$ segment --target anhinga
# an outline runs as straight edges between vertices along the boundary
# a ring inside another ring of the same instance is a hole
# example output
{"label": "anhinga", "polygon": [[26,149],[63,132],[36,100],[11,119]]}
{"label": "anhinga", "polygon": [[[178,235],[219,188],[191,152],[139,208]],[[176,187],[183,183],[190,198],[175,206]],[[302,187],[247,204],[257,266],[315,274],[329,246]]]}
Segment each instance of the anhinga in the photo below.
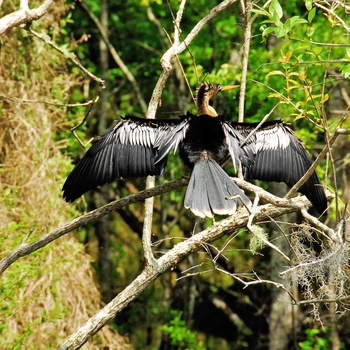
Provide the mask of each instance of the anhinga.
{"label": "anhinga", "polygon": [[[191,175],[184,202],[185,207],[190,209],[196,215],[201,217],[234,213],[238,204],[249,203],[249,199],[221,167],[230,156],[236,171],[241,162],[244,178],[283,182],[292,187],[308,170],[312,162],[305,149],[287,125],[280,121],[264,122],[260,128],[247,139],[250,132],[258,125],[254,123],[232,123],[217,114],[214,108],[209,105],[210,98],[221,91],[230,89],[235,86],[222,87],[218,84],[203,84],[197,91],[196,100],[198,115],[188,114],[177,119],[162,120],[125,117],[94,143],[69,175],[63,187],[65,201],[73,201],[89,190],[113,181],[118,178],[123,178],[162,174],[166,167],[169,152],[178,148],[181,159],[193,170]],[[305,194],[319,213],[326,211],[327,200],[318,176],[315,171],[298,191]]]}

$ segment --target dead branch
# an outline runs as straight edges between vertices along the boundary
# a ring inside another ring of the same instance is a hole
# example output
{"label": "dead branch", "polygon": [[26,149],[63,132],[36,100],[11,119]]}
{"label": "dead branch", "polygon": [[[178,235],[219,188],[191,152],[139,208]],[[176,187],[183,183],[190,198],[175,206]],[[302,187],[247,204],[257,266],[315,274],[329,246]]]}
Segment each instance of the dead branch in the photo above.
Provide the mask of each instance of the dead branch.
{"label": "dead branch", "polygon": [[[246,226],[249,218],[249,214],[245,208],[241,208],[236,214],[226,219],[220,221],[205,230],[194,235],[185,241],[181,242],[177,244],[163,256],[156,260],[157,263],[150,266],[146,266],[142,273],[109,303],[94,316],[87,321],[76,333],[69,337],[59,350],[69,350],[78,349],[90,339],[104,326],[115,318],[118,313],[134,300],[155,280],[162,274],[179,263],[182,259],[195,252],[201,249],[205,243],[209,243],[225,235],[230,234],[239,228]],[[254,219],[260,221],[295,211],[295,206],[308,207],[310,204],[306,197],[301,197],[296,199],[292,199],[293,207],[286,208],[277,207],[270,204],[259,207]]]}
{"label": "dead branch", "polygon": [[106,215],[123,207],[150,197],[168,192],[179,187],[184,186],[188,183],[187,179],[182,178],[174,181],[169,182],[160,186],[137,193],[112,202],[100,208],[94,210],[71,221],[56,229],[55,229],[39,239],[29,244],[25,242],[25,241],[0,261],[0,275],[13,263],[20,258],[28,255],[41,248],[77,228],[84,226],[91,221],[98,219]]}
{"label": "dead branch", "polygon": [[9,29],[20,25],[24,23],[29,23],[40,18],[46,14],[49,10],[54,1],[55,0],[45,0],[42,5],[38,7],[33,9],[29,9],[28,5],[28,1],[21,1],[20,9],[9,14],[0,19],[0,36],[4,33]]}
{"label": "dead branch", "polygon": [[85,74],[91,79],[98,83],[100,87],[105,88],[105,84],[103,80],[97,77],[87,70],[77,59],[74,53],[68,51],[61,48],[53,42],[49,36],[45,33],[39,33],[35,31],[31,28],[27,30],[34,36],[35,36],[62,54],[65,58],[69,60],[75,65]]}
{"label": "dead branch", "polygon": [[[180,43],[180,36],[181,34],[180,25],[185,7],[186,0],[182,0],[179,6],[174,23],[174,37],[172,45],[162,57],[161,62],[162,68],[162,72],[153,91],[151,99],[148,107],[147,118],[154,119],[161,97],[162,92],[172,69],[171,60],[185,50],[199,33],[206,23],[207,23],[214,18],[221,12],[238,0],[226,0],[221,3],[210,11],[210,13],[198,22],[187,37]],[[156,264],[151,248],[151,234],[153,210],[153,198],[148,198],[145,203],[145,217],[142,242],[147,265]],[[146,188],[154,187],[154,177],[149,176],[147,179]]]}

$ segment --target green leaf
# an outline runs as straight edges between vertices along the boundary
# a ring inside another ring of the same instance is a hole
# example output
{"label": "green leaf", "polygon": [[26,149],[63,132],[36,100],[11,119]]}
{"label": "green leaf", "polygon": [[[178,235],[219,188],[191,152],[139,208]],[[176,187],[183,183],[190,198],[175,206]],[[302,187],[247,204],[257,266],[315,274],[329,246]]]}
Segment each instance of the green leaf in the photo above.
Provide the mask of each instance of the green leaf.
{"label": "green leaf", "polygon": [[292,114],[291,115],[291,116],[295,116],[294,121],[296,121],[300,119],[304,118],[304,116],[300,114],[296,114],[294,113]]}
{"label": "green leaf", "polygon": [[275,29],[274,32],[277,38],[281,38],[285,36],[286,36],[287,32],[288,33],[285,29],[281,28],[273,28]]}
{"label": "green leaf", "polygon": [[269,11],[272,17],[277,16],[276,18],[281,19],[283,15],[283,11],[281,6],[278,1],[279,0],[272,0],[272,1],[269,7]]}
{"label": "green leaf", "polygon": [[316,12],[316,7],[312,8],[309,12],[308,17],[308,22],[310,22],[310,24],[315,16]]}
{"label": "green leaf", "polygon": [[263,31],[262,36],[265,37],[269,35],[269,34],[275,31],[275,28],[273,27],[268,27]]}
{"label": "green leaf", "polygon": [[301,18],[299,17],[301,16],[294,16],[286,20],[285,25],[289,32],[295,25],[299,24],[303,24],[308,23],[305,19]]}
{"label": "green leaf", "polygon": [[349,61],[350,59],[350,48],[347,48],[346,51],[346,57]]}
{"label": "green leaf", "polygon": [[271,19],[274,24],[278,27],[279,27],[283,26],[282,22],[280,20],[279,14],[277,12],[273,12]]}
{"label": "green leaf", "polygon": [[350,78],[350,64],[347,65],[343,68],[342,73],[345,79]]}
{"label": "green leaf", "polygon": [[312,4],[313,0],[305,0],[305,6],[308,11],[310,11],[312,8]]}
{"label": "green leaf", "polygon": [[258,9],[253,9],[250,11],[259,15],[270,17],[270,13],[264,10]]}

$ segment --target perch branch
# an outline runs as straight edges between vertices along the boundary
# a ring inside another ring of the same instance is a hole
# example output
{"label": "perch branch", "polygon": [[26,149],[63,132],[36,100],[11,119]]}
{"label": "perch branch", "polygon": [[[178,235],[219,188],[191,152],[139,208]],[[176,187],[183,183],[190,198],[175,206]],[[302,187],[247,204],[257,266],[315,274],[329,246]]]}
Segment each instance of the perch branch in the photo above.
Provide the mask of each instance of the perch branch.
{"label": "perch branch", "polygon": [[[120,311],[124,309],[127,305],[138,297],[148,286],[162,274],[178,264],[184,258],[202,248],[204,244],[209,243],[221,237],[232,233],[239,228],[246,226],[247,222],[249,218],[249,214],[244,207],[234,215],[226,219],[221,220],[210,227],[192,236],[185,241],[179,243],[157,260],[157,264],[145,268],[142,273],[109,303],[90,319],[75,333],[68,338],[62,345],[59,350],[71,350],[78,349],[90,339],[103,327],[109,322],[113,320]],[[259,207],[254,219],[260,221],[295,211],[295,206],[308,206],[309,203],[305,196],[292,200],[293,207],[283,208],[274,206],[270,204]]]}

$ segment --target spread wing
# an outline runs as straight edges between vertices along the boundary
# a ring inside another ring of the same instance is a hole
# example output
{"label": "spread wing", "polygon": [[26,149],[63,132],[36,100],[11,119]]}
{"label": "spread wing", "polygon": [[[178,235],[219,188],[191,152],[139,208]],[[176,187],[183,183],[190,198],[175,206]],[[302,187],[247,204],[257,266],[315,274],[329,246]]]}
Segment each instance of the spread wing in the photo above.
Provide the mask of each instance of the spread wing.
{"label": "spread wing", "polygon": [[[290,188],[297,183],[310,167],[312,164],[312,160],[301,143],[287,125],[279,121],[274,121],[265,123],[246,140],[247,136],[256,128],[257,124],[253,123],[234,123],[230,124],[231,134],[235,133],[240,135],[246,142],[242,143],[243,159],[249,159],[242,163],[243,171],[245,178],[256,179],[267,181],[285,182]],[[325,194],[319,178],[315,171],[298,191],[305,194],[319,213],[323,213],[327,207],[327,202]],[[230,146],[230,138],[228,141],[230,151],[237,148],[237,144]]]}
{"label": "spread wing", "polygon": [[232,159],[233,165],[236,172],[237,172],[239,164],[241,163],[243,167],[248,168],[253,162],[255,158],[255,139],[251,138],[247,143],[250,147],[240,147],[245,140],[248,134],[245,129],[240,127],[240,124],[235,125],[222,120],[222,125],[225,135],[225,141],[228,147],[229,152]]}
{"label": "spread wing", "polygon": [[[177,130],[184,121],[180,119],[162,120],[156,119],[148,119],[132,117],[124,118],[102,136],[97,139],[69,175],[63,187],[63,197],[68,201],[73,201],[89,190],[113,181],[118,178],[123,177],[138,177],[150,175],[159,175],[164,172],[167,162],[167,156],[171,149],[177,145],[179,141],[174,143],[171,139],[165,146],[163,140],[168,140],[167,136],[172,135],[173,130]],[[159,147],[161,148],[162,158],[157,157]]]}

